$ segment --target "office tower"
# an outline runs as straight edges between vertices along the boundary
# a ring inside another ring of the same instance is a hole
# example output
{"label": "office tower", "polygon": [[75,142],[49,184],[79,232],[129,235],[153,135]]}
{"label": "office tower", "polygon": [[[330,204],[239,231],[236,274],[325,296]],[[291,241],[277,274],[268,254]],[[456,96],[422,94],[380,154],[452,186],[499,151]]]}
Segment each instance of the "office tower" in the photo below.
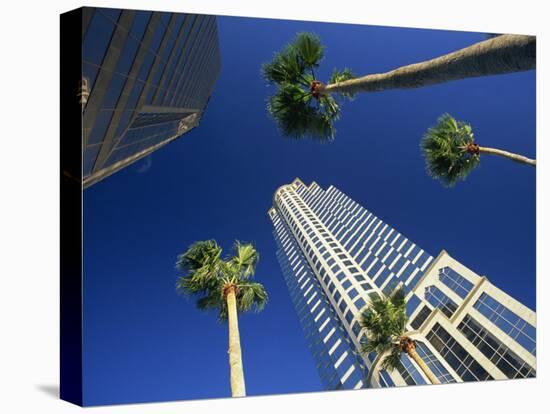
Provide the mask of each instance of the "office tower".
{"label": "office tower", "polygon": [[85,7],[82,11],[82,78],[77,95],[82,106],[83,144],[83,186],[87,187],[138,160],[176,139],[197,126],[205,109],[219,73],[221,64],[216,21],[215,16]]}
{"label": "office tower", "polygon": [[373,297],[384,297],[402,286],[406,293],[409,335],[417,342],[416,351],[441,383],[535,377],[536,314],[443,251],[435,258],[334,187],[324,190],[314,182],[309,187],[297,178],[293,183],[280,187],[275,193],[272,207],[268,213],[274,227],[274,234],[278,247],[277,256],[323,384],[327,389],[398,386],[430,383],[428,379],[413,360],[402,353],[400,367],[392,372],[380,368],[382,356],[373,353],[362,355],[360,350],[366,334],[359,322],[360,315]]}

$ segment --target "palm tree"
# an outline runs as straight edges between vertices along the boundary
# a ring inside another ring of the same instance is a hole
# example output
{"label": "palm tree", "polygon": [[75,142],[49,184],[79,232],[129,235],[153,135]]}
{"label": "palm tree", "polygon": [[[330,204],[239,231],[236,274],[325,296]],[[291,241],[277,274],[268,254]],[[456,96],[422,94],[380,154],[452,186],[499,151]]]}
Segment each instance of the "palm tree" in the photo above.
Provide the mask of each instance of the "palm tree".
{"label": "palm tree", "polygon": [[234,245],[234,256],[221,258],[222,250],[214,240],[197,241],[189,247],[187,251],[178,256],[176,267],[186,273],[178,279],[176,286],[177,291],[189,295],[198,295],[197,307],[202,310],[209,310],[213,309],[217,311],[219,321],[228,321],[229,333],[229,346],[230,382],[233,397],[246,396],[238,322],[238,313],[252,310],[261,311],[267,302],[268,296],[263,286],[252,280],[259,258],[259,254],[251,244],[244,244],[238,241]]}
{"label": "palm tree", "polygon": [[335,97],[340,101],[344,98],[351,98],[358,92],[375,92],[393,89],[416,88],[461,79],[536,69],[536,40],[535,36],[511,35],[500,35],[436,58],[398,68],[388,72],[357,77],[348,69],[334,70],[326,85],[316,78],[314,71],[319,65],[324,55],[324,48],[317,36],[311,33],[299,33],[293,41],[275,54],[272,60],[262,66],[262,75],[269,83],[277,85],[277,92],[268,100],[268,110],[279,126],[283,135],[297,138],[310,137],[325,141],[334,140],[335,130],[333,124],[339,117],[340,109]]}
{"label": "palm tree", "polygon": [[493,148],[479,146],[475,141],[471,125],[457,120],[448,114],[444,114],[438,120],[436,125],[428,129],[421,140],[421,148],[425,156],[427,173],[432,177],[439,180],[446,186],[450,187],[456,184],[460,179],[464,180],[479,163],[481,154],[496,155],[535,167],[536,160],[506,151]]}
{"label": "palm tree", "polygon": [[380,298],[373,298],[367,309],[361,314],[361,324],[367,331],[367,339],[362,345],[362,351],[365,355],[374,352],[381,356],[385,355],[381,363],[382,368],[390,371],[395,369],[401,364],[401,354],[405,353],[416,362],[432,384],[439,384],[438,380],[416,351],[416,341],[407,335],[406,328],[407,319],[406,312],[406,303],[403,288],[398,288],[390,297]]}

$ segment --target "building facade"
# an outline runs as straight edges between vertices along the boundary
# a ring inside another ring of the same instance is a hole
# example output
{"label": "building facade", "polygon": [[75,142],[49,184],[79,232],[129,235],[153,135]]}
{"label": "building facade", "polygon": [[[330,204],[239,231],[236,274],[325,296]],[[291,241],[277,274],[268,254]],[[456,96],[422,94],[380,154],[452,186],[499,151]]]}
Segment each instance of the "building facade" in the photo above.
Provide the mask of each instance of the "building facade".
{"label": "building facade", "polygon": [[478,275],[455,260],[443,251],[435,258],[334,187],[324,190],[314,182],[309,187],[297,178],[293,183],[281,187],[275,192],[272,208],[267,212],[273,224],[279,263],[325,389],[347,389],[425,384],[430,382],[413,360],[403,353],[399,368],[391,372],[381,369],[380,362],[385,355],[364,355],[359,351],[367,335],[359,323],[360,315],[373,297],[385,297],[401,286],[406,293],[409,335],[416,340],[418,353],[441,383],[534,377],[536,373],[536,316],[534,312],[491,284],[486,278]]}
{"label": "building facade", "polygon": [[78,93],[82,107],[83,137],[83,186],[87,187],[149,154],[194,128],[199,122],[211,95],[220,70],[221,64],[216,20],[215,16],[85,7],[82,14],[82,80]]}

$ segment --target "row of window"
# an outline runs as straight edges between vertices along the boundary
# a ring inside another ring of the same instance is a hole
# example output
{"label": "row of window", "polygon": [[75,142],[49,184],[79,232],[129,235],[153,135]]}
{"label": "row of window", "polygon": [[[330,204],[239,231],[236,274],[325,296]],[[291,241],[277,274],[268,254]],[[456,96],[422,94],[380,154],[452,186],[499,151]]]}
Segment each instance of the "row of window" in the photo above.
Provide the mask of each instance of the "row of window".
{"label": "row of window", "polygon": [[495,379],[453,338],[439,323],[436,323],[427,335],[427,339],[435,349],[453,369],[460,377],[464,381],[482,381]]}
{"label": "row of window", "polygon": [[457,272],[449,267],[447,266],[439,269],[439,280],[453,291],[460,297],[464,299],[473,288],[473,284]]}
{"label": "row of window", "polygon": [[[328,275],[326,270],[318,259],[317,255],[313,254],[310,244],[308,244],[305,250],[310,256],[314,265],[318,271],[329,292],[333,295],[334,299],[348,324],[351,324],[354,317],[354,309],[347,308],[347,303],[341,296],[341,292],[336,290],[336,286],[333,281]],[[352,287],[352,283],[336,262],[334,258],[330,258],[327,263],[331,271],[336,274],[335,278],[339,281],[343,290],[345,291],[352,302],[357,298],[354,304],[359,310],[367,303],[360,297],[358,297],[359,293],[356,288]],[[303,217],[303,212],[315,226],[318,222],[314,216],[306,210],[304,204],[294,195],[282,191],[282,197],[294,212],[295,216],[306,230],[307,233],[310,229],[310,226]],[[340,259],[343,259],[343,264],[348,266],[348,270],[352,273],[357,281],[363,281],[361,285],[364,289],[372,289],[372,286],[359,274],[359,270],[354,267],[352,262],[346,259],[347,257],[340,248],[331,246]],[[319,250],[319,254],[323,254],[323,259],[328,259],[331,255],[312,232],[310,234],[311,240]],[[293,205],[294,203],[301,208],[301,212],[297,207]]]}
{"label": "row of window", "polygon": [[536,328],[492,297],[486,293],[483,293],[476,302],[473,307],[477,310],[509,336],[534,355],[536,354]]}
{"label": "row of window", "polygon": [[471,316],[467,315],[459,324],[458,328],[470,342],[474,345],[494,364],[509,378],[523,378],[535,376],[535,370],[506,346],[485,328],[476,321]]}
{"label": "row of window", "polygon": [[[331,200],[338,205],[334,217],[338,218],[344,208],[351,208],[350,213],[355,213],[354,219],[340,220],[345,224],[353,223],[349,231],[350,235],[356,233],[352,240],[351,247],[350,251],[362,268],[378,278],[377,285],[381,288],[394,274],[400,274],[404,281],[415,274],[415,282],[422,274],[402,254],[407,254],[412,260],[416,259],[419,265],[424,265],[431,260],[430,256],[406,239],[399,243],[396,251],[392,246],[401,235],[392,233],[395,231],[364,209],[354,210],[361,207],[338,190],[334,190],[333,193],[338,195]],[[364,241],[376,234],[378,234],[373,246],[363,245]],[[397,283],[386,286],[386,292],[391,292]],[[345,245],[351,240],[342,238],[341,242]],[[325,211],[317,214],[326,214],[327,207],[323,206]],[[374,228],[369,232],[369,228],[374,224]],[[381,263],[380,258],[387,264]],[[329,194],[333,187],[326,193]],[[341,199],[345,202],[338,203]],[[403,249],[404,253],[398,251]],[[376,255],[371,254],[376,251]]]}
{"label": "row of window", "polygon": [[278,216],[274,221],[277,242],[279,247],[278,257],[300,320],[323,383],[329,389],[345,388],[349,389],[362,386],[366,371],[365,367],[360,364],[359,359],[341,325],[337,316],[325,297],[319,284],[302,253],[290,236],[282,221]]}
{"label": "row of window", "polygon": [[458,305],[436,286],[432,285],[425,288],[425,298],[434,308],[439,309],[450,319],[454,313],[457,309]]}

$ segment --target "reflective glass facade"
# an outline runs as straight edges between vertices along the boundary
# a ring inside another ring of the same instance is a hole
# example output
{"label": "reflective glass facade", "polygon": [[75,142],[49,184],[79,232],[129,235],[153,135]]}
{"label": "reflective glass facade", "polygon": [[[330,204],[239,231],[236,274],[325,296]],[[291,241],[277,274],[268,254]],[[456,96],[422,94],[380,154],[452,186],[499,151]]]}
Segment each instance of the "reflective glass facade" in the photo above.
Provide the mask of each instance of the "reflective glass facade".
{"label": "reflective glass facade", "polygon": [[469,315],[467,315],[458,327],[458,328],[468,339],[473,344],[503,372],[509,378],[522,378],[535,376],[535,369],[531,367],[485,328]]}
{"label": "reflective glass facade", "polygon": [[536,328],[492,297],[485,293],[479,297],[474,307],[501,330],[516,341],[529,352],[535,355],[536,351]]}
{"label": "reflective glass facade", "polygon": [[494,379],[456,340],[451,334],[440,325],[436,324],[432,330],[428,334],[427,338],[437,351],[454,370],[460,376],[463,381],[482,381]]}
{"label": "reflective glass facade", "polygon": [[334,187],[324,190],[314,182],[309,187],[296,178],[293,183],[280,187],[275,193],[269,216],[273,224],[279,262],[309,346],[323,383],[327,389],[416,385],[430,383],[429,378],[410,357],[402,353],[400,366],[392,371],[382,369],[380,362],[384,356],[373,353],[365,355],[359,351],[367,337],[359,322],[361,313],[373,298],[386,296],[401,285],[406,293],[409,336],[416,341],[416,351],[440,383],[535,377],[535,313],[492,285],[487,279],[466,268],[443,251],[435,258]]}
{"label": "reflective glass facade", "polygon": [[216,20],[215,16],[85,7],[83,11],[82,38],[82,81],[80,94],[83,113],[83,185],[87,187],[126,166],[144,157],[190,130],[198,124],[212,92],[221,66]]}

